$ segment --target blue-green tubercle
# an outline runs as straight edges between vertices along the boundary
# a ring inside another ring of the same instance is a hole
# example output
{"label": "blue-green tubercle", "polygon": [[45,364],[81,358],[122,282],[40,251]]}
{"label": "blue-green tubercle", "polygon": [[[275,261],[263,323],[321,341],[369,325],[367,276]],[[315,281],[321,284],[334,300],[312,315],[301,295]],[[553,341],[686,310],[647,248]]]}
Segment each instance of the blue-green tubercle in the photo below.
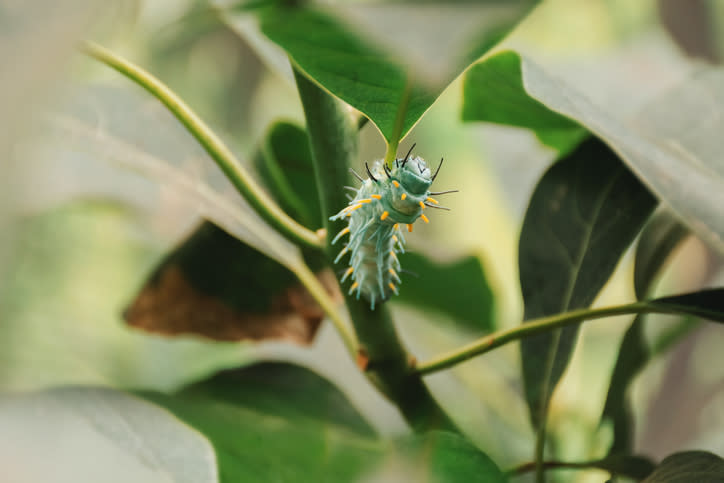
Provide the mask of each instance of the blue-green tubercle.
{"label": "blue-green tubercle", "polygon": [[404,253],[404,230],[411,232],[414,222],[419,218],[429,222],[423,211],[427,207],[437,207],[437,201],[431,198],[430,188],[437,173],[433,174],[423,159],[418,157],[407,158],[395,160],[391,169],[387,169],[382,160],[374,162],[368,171],[369,177],[363,181],[355,196],[348,206],[329,219],[332,220],[348,220],[348,226],[333,239],[332,244],[349,234],[348,242],[335,259],[335,264],[349,254],[349,266],[341,279],[343,283],[349,278],[351,282],[349,293],[356,293],[357,298],[362,296],[369,301],[373,310],[376,302],[387,300],[392,292],[396,294],[401,281],[399,276],[401,266],[398,255]]}

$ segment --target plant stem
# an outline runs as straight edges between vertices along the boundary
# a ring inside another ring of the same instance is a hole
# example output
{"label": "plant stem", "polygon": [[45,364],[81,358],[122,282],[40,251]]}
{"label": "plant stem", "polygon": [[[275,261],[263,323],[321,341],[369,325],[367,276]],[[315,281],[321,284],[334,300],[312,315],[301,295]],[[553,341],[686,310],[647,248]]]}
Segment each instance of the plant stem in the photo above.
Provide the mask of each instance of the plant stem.
{"label": "plant stem", "polygon": [[412,86],[410,76],[407,76],[406,82],[398,108],[396,115],[392,136],[388,141],[387,148],[384,160],[385,163],[389,169],[393,169],[393,163],[396,157],[397,149],[402,136],[402,132],[411,95]]}
{"label": "plant stem", "polygon": [[[368,362],[362,365],[368,379],[399,408],[402,415],[415,430],[445,429],[457,431],[453,423],[433,398],[419,375],[412,370],[409,355],[400,342],[395,327],[387,309],[381,304],[372,312],[367,302],[346,295],[345,300],[356,332],[362,345],[360,355]],[[344,227],[344,222],[330,222],[327,217],[348,203],[341,186],[352,184],[348,169],[357,158],[357,126],[341,102],[309,79],[295,66],[294,73],[305,114],[307,127],[313,154],[314,166],[323,217],[328,235],[326,251],[329,261],[333,260],[335,254],[329,242],[337,232]]]}
{"label": "plant stem", "polygon": [[355,333],[343,319],[333,300],[308,266],[304,264],[299,264],[301,266],[289,267],[296,276],[326,313],[342,339],[353,360],[356,360],[359,353],[359,344]]}
{"label": "plant stem", "polygon": [[80,48],[88,55],[121,73],[142,87],[167,107],[173,115],[177,118],[217,164],[238,191],[265,220],[293,241],[315,247],[321,248],[323,242],[316,233],[299,224],[285,213],[263,190],[254,180],[229,149],[201,119],[173,92],[164,84],[149,73],[97,44],[86,42]]}
{"label": "plant stem", "polygon": [[510,342],[530,336],[585,321],[620,315],[644,313],[684,313],[673,307],[663,307],[650,304],[646,301],[640,301],[629,304],[596,309],[581,309],[529,321],[516,327],[491,334],[455,350],[445,353],[417,366],[417,373],[424,375],[448,368],[494,349]]}

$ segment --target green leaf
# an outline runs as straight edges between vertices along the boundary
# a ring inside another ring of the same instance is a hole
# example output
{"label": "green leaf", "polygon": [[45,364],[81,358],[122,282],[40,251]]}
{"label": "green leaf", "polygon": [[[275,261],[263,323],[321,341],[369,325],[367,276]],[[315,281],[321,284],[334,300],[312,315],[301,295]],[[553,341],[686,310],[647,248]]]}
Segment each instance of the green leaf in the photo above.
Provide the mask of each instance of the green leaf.
{"label": "green leaf", "polygon": [[354,481],[383,457],[382,446],[370,436],[369,427],[349,403],[346,397],[327,381],[306,369],[285,363],[264,363],[221,374],[209,380],[190,387],[172,396],[155,393],[142,393],[141,396],[167,408],[178,417],[196,429],[210,440],[216,452],[222,482],[256,481]]}
{"label": "green leaf", "polygon": [[634,287],[637,298],[641,300],[647,297],[652,288],[653,283],[671,254],[686,238],[689,234],[689,230],[675,217],[665,210],[653,216],[643,230],[636,249],[634,272]]}
{"label": "green leaf", "polygon": [[[570,86],[556,79],[532,62],[516,53],[508,51],[492,56],[470,68],[465,76],[463,117],[470,121],[489,121],[524,127],[532,123],[526,119],[532,114],[534,119],[546,116],[540,112],[541,105],[549,110],[548,119],[556,119],[559,124],[566,124],[557,116],[562,115],[586,129],[611,146],[637,175],[672,211],[678,218],[718,250],[724,253],[724,222],[720,209],[724,204],[724,170],[718,142],[724,123],[721,108],[724,102],[724,68],[705,67],[673,89],[665,93],[632,122],[613,118]],[[483,108],[486,104],[499,105],[492,112]],[[546,129],[545,124],[534,129]]]}
{"label": "green leaf", "polygon": [[563,115],[553,111],[537,100],[521,94],[525,92],[520,58],[515,52],[503,52],[492,56],[486,60],[473,66],[465,75],[462,117],[463,121],[484,121],[530,129],[546,144],[558,149],[581,140],[587,133],[578,123]]}
{"label": "green leaf", "polygon": [[[395,143],[408,132],[448,84],[473,61],[495,44],[537,2],[530,0],[516,0],[504,3],[487,1],[480,5],[450,5],[442,4],[388,5],[340,4],[327,10],[297,3],[269,2],[257,10],[261,31],[270,39],[285,50],[295,64],[323,87],[369,117],[389,142]],[[248,37],[247,31],[253,28],[245,18],[249,8],[241,7],[223,13],[224,19],[243,36]],[[445,42],[429,31],[433,27],[435,32],[446,31]],[[271,64],[279,64],[279,60],[271,60]]]}
{"label": "green leaf", "polygon": [[594,463],[592,466],[609,472],[613,476],[623,476],[639,480],[648,476],[654,469],[655,465],[650,459],[645,457],[626,454],[628,455],[615,455],[607,457]]}
{"label": "green leaf", "polygon": [[417,275],[406,276],[403,281],[404,288],[395,300],[412,305],[421,309],[432,309],[450,316],[455,324],[478,333],[489,333],[495,329],[493,317],[494,297],[485,275],[480,259],[474,256],[467,256],[451,263],[443,264],[436,263],[425,257],[416,253],[406,253],[402,259],[405,269]]}
{"label": "green leaf", "polygon": [[716,288],[680,295],[658,298],[647,303],[659,310],[670,310],[679,313],[684,313],[716,322],[724,322],[724,289],[720,288]]}
{"label": "green leaf", "polygon": [[15,395],[0,395],[0,445],[3,449],[0,455],[0,463],[5,481],[64,481],[145,482],[170,481],[181,483],[218,483],[218,472],[213,448],[207,439],[163,409],[130,395],[107,388],[72,387]]}
{"label": "green leaf", "polygon": [[[611,275],[619,260],[655,206],[656,201],[648,191],[624,166],[613,151],[596,138],[590,138],[544,174],[532,196],[524,221],[519,243],[519,268],[526,320],[555,314],[566,311],[588,307]],[[536,427],[543,427],[550,397],[567,365],[577,337],[578,326],[571,326],[553,332],[524,339],[521,343],[524,383],[532,421]]]}
{"label": "green leaf", "polygon": [[[601,418],[601,424],[610,421],[613,426],[614,439],[608,454],[628,453],[633,450],[633,420],[631,404],[627,396],[629,386],[653,355],[644,338],[644,321],[647,316],[641,313],[634,320],[622,339]],[[638,299],[645,298],[672,251],[688,236],[688,231],[679,221],[666,211],[661,211],[653,216],[645,226],[636,248],[634,272],[634,285]]]}
{"label": "green leaf", "polygon": [[715,482],[724,481],[724,459],[714,454],[703,451],[687,451],[670,455],[663,460],[649,477],[645,479],[642,483],[681,483],[704,482]]}
{"label": "green leaf", "polygon": [[268,188],[272,196],[286,212],[310,229],[317,229],[323,226],[322,215],[308,135],[304,128],[289,122],[276,122],[270,128],[265,137],[262,149],[254,158],[254,165]]}
{"label": "green leaf", "polygon": [[421,436],[415,436],[402,441],[401,447],[416,460],[422,462],[423,466],[422,473],[431,477],[418,480],[445,483],[465,483],[473,481],[479,481],[487,483],[503,483],[507,480],[500,470],[490,458],[465,439],[457,434],[441,431],[434,431]]}

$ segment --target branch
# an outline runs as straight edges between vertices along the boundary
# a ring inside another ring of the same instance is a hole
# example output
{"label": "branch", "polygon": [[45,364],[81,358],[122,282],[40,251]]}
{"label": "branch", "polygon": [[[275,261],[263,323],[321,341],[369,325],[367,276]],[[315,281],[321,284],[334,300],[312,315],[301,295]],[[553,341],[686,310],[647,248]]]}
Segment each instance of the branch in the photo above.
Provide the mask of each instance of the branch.
{"label": "branch", "polygon": [[672,306],[663,307],[651,304],[646,301],[640,301],[625,305],[595,309],[582,309],[532,320],[511,329],[503,330],[484,337],[462,347],[438,356],[417,366],[416,370],[418,374],[425,375],[448,368],[482,354],[513,341],[566,326],[576,324],[585,321],[620,315],[647,313],[659,313],[668,314],[687,313]]}
{"label": "branch", "polygon": [[149,73],[97,44],[86,42],[80,47],[84,53],[121,73],[146,90],[167,107],[170,111],[186,128],[216,163],[239,192],[265,220],[293,241],[321,249],[322,241],[317,234],[301,225],[290,217],[267,195],[235,157],[231,151],[198,116],[174,93],[165,85]]}

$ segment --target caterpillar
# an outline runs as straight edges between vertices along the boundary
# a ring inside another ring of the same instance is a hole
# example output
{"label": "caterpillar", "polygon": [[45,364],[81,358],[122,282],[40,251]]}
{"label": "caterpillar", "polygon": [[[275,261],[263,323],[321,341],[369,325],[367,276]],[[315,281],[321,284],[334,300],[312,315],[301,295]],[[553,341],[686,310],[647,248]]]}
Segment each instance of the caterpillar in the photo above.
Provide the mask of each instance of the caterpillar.
{"label": "caterpillar", "polygon": [[356,291],[356,299],[363,295],[374,311],[376,301],[385,302],[392,293],[397,294],[401,280],[399,275],[402,270],[398,255],[404,253],[405,240],[401,226],[406,225],[408,232],[412,232],[414,223],[419,217],[427,224],[429,220],[424,213],[426,207],[449,210],[441,205],[432,196],[456,192],[457,190],[438,192],[429,191],[442,166],[442,158],[434,174],[421,157],[409,158],[414,145],[403,159],[396,159],[391,169],[381,160],[375,161],[372,168],[365,162],[368,178],[364,179],[351,169],[350,170],[362,184],[360,188],[344,187],[357,192],[346,207],[328,219],[333,220],[347,219],[349,224],[332,239],[332,245],[346,235],[350,238],[333,262],[338,263],[345,255],[350,254],[348,267],[341,278],[341,284],[350,278],[352,283],[349,289],[350,296]]}

